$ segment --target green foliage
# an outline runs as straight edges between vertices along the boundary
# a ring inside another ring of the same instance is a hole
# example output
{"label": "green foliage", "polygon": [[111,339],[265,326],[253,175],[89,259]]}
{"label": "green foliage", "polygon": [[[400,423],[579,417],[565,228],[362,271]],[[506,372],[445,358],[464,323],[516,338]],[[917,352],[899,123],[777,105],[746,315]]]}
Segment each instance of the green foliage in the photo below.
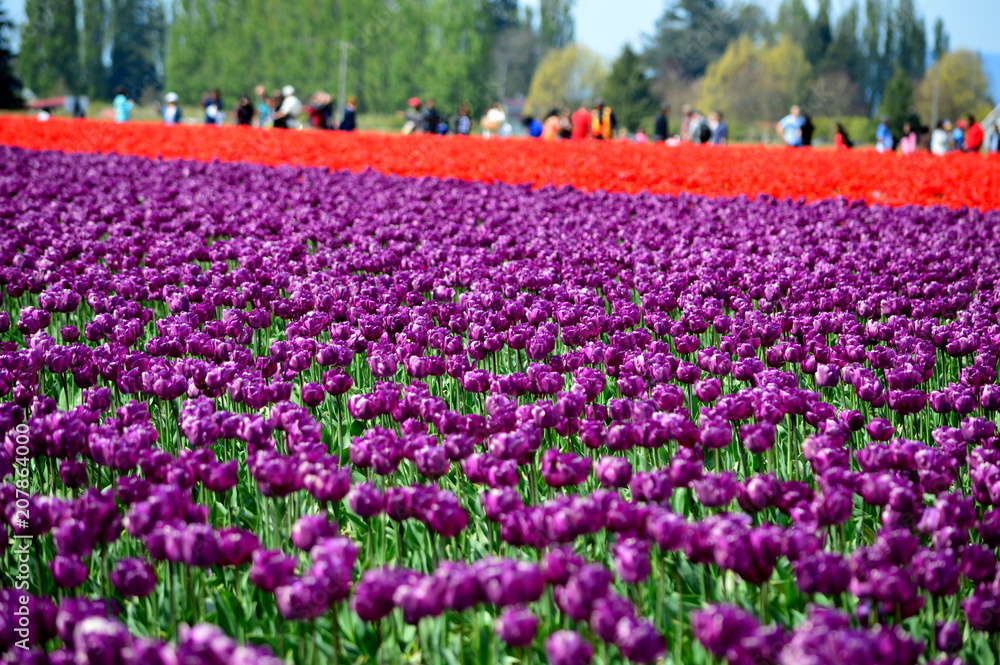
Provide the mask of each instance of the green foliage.
{"label": "green foliage", "polygon": [[534,75],[525,108],[525,114],[542,115],[554,108],[564,108],[575,109],[582,105],[591,105],[602,92],[607,74],[601,57],[585,47],[577,45],[571,45],[565,48],[550,51],[541,62]]}
{"label": "green foliage", "polygon": [[[979,56],[972,51],[960,49],[943,55],[929,70],[919,85],[916,92],[917,108],[921,116],[933,120],[947,118],[953,121],[968,114],[972,114],[979,118],[983,117],[994,107],[988,91],[988,81]],[[933,101],[935,84],[938,89],[937,116],[934,115]]]}
{"label": "green foliage", "polygon": [[20,109],[23,103],[21,96],[22,86],[20,79],[14,74],[14,57],[10,47],[9,32],[14,26],[8,19],[2,5],[0,5],[0,109]]}
{"label": "green foliage", "polygon": [[630,131],[634,131],[652,114],[656,112],[656,103],[650,90],[650,84],[643,70],[641,61],[630,45],[626,45],[620,55],[612,65],[609,75],[604,85],[603,96],[606,102],[615,112],[620,126]]}
{"label": "green foliage", "polygon": [[574,0],[540,0],[540,36],[542,43],[551,48],[564,48],[573,42],[575,29],[572,13]]}
{"label": "green foliage", "polygon": [[803,46],[806,57],[812,66],[817,67],[822,63],[833,40],[833,32],[830,15],[830,0],[821,0],[814,20],[810,22],[806,40]]}
{"label": "green foliage", "polygon": [[895,136],[901,136],[904,124],[909,121],[913,107],[913,85],[908,75],[900,65],[887,84],[883,97],[880,109],[881,114],[888,115],[890,122],[890,126]]}
{"label": "green foliage", "polygon": [[709,65],[721,57],[731,42],[741,35],[760,36],[768,23],[762,9],[752,4],[729,8],[717,0],[675,0],[668,7],[658,22],[644,54],[645,63],[659,72],[670,69],[680,70],[686,77],[695,78],[703,76]]}
{"label": "green foliage", "polygon": [[938,61],[950,50],[950,36],[946,30],[942,19],[939,16],[935,21],[933,29],[933,41],[932,54],[934,63]]}
{"label": "green foliage", "polygon": [[463,102],[479,108],[496,98],[499,88],[491,73],[490,60],[493,30],[497,23],[511,20],[509,11],[485,0],[326,0],[316,3],[276,3],[263,0],[234,0],[222,4],[206,0],[181,0],[174,15],[166,69],[167,87],[177,92],[183,100],[198,100],[203,92],[219,87],[226,99],[251,92],[258,83],[272,89],[291,83],[304,100],[314,90],[336,91],[342,41],[348,42],[348,94],[357,96],[363,111],[395,112],[409,96],[434,97],[441,108],[452,109]]}
{"label": "green foliage", "polygon": [[22,39],[18,67],[25,84],[38,96],[75,92],[79,83],[79,59],[77,23],[77,6],[75,0],[29,0],[25,7],[27,21],[22,30]]}
{"label": "green foliage", "polygon": [[801,101],[813,73],[801,47],[785,37],[773,46],[758,46],[745,36],[732,43],[721,58],[710,66],[703,82],[700,104],[704,111],[722,111],[726,116],[746,120],[775,120],[783,116],[791,105]]}
{"label": "green foliage", "polygon": [[159,73],[159,66],[163,59],[165,44],[165,23],[162,6],[158,0],[114,0],[112,7],[111,65],[107,75],[112,86],[125,86],[137,98],[146,90],[159,91],[162,87],[162,79]]}

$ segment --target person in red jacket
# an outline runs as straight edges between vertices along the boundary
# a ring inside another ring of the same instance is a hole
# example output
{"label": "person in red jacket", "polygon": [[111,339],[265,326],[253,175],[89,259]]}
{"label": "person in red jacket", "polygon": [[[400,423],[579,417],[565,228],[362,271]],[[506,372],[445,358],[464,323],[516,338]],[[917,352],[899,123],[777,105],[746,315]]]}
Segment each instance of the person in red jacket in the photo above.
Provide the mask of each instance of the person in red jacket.
{"label": "person in red jacket", "polygon": [[969,126],[966,131],[965,140],[965,150],[968,152],[979,152],[981,148],[984,138],[984,132],[981,124],[976,121],[974,117],[970,113],[967,117]]}
{"label": "person in red jacket", "polygon": [[590,111],[582,104],[579,109],[571,115],[572,132],[571,139],[585,139],[590,135],[592,120]]}

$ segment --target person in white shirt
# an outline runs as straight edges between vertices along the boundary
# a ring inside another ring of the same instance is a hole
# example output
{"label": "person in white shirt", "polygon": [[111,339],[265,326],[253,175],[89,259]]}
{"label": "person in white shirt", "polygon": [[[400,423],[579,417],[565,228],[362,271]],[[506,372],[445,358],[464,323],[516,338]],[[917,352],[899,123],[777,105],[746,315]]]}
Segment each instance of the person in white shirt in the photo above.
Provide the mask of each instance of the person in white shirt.
{"label": "person in white shirt", "polygon": [[486,139],[494,135],[502,135],[504,127],[507,123],[507,116],[499,102],[494,104],[486,113],[481,122],[482,134]]}
{"label": "person in white shirt", "polygon": [[275,114],[273,127],[278,128],[284,128],[295,129],[299,128],[298,116],[302,113],[302,103],[295,95],[295,91],[294,87],[290,85],[286,85],[282,90],[283,99]]}
{"label": "person in white shirt", "polygon": [[948,131],[950,123],[946,120],[938,122],[931,134],[930,143],[930,151],[936,155],[943,155],[949,152],[950,132]]}
{"label": "person in white shirt", "polygon": [[182,119],[182,113],[178,103],[178,95],[173,92],[168,92],[164,99],[165,103],[163,110],[163,117],[165,124],[171,125],[180,123]]}

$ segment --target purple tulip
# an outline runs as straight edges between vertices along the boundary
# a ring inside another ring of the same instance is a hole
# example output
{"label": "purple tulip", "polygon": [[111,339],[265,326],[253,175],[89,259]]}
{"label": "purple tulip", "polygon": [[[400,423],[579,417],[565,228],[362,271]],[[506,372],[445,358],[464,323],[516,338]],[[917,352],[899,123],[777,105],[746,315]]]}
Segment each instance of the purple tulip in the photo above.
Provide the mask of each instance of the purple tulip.
{"label": "purple tulip", "polygon": [[539,624],[539,619],[523,607],[513,607],[507,609],[495,622],[495,631],[498,637],[510,647],[519,648],[529,647],[535,638]]}
{"label": "purple tulip", "polygon": [[576,632],[569,630],[559,630],[550,635],[545,644],[546,651],[551,665],[590,665],[593,655],[593,647]]}

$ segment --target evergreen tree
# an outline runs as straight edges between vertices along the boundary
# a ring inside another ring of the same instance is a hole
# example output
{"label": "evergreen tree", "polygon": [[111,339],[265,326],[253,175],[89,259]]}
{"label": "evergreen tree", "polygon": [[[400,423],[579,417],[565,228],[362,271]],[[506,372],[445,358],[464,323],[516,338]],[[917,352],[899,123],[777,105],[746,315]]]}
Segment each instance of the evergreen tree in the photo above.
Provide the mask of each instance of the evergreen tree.
{"label": "evergreen tree", "polygon": [[903,66],[897,67],[893,76],[887,83],[882,99],[880,112],[889,117],[890,126],[895,136],[902,136],[903,125],[911,119],[913,104],[913,85]]}
{"label": "evergreen tree", "polygon": [[895,22],[898,27],[898,39],[896,61],[910,79],[918,79],[922,77],[925,71],[927,50],[926,31],[923,17],[917,15],[914,0],[900,0],[895,10],[896,18]]}
{"label": "evergreen tree", "polygon": [[643,70],[641,60],[630,45],[626,45],[622,52],[612,65],[609,75],[604,84],[603,94],[606,102],[615,112],[620,126],[630,131],[634,131],[656,111],[656,104],[651,92],[649,82]]}
{"label": "evergreen tree", "polygon": [[10,32],[13,28],[13,23],[7,18],[4,8],[0,5],[0,109],[19,109],[22,105],[21,91],[22,87],[21,80],[14,74],[14,56],[11,49],[9,38]]}
{"label": "evergreen tree", "polygon": [[948,53],[950,49],[950,37],[946,30],[942,19],[939,16],[934,23],[933,32],[933,47],[932,54],[934,62],[938,62],[944,54]]}
{"label": "evergreen tree", "polygon": [[555,48],[563,48],[574,41],[575,26],[572,14],[573,0],[540,0],[540,11],[541,15],[540,32],[541,41],[548,47]]}
{"label": "evergreen tree", "polygon": [[816,18],[810,23],[805,44],[803,46],[807,58],[814,67],[819,66],[824,59],[833,40],[833,34],[830,15],[830,0],[820,0]]}
{"label": "evergreen tree", "polygon": [[147,90],[159,90],[162,86],[162,61],[165,30],[163,10],[158,0],[114,0],[112,7],[112,18],[111,63],[108,77],[113,86],[124,85],[137,97]]}
{"label": "evergreen tree", "polygon": [[110,98],[111,90],[109,85],[107,68],[104,61],[104,57],[109,29],[109,15],[104,0],[82,0],[83,23],[81,35],[81,65],[82,81],[81,92],[96,98]]}
{"label": "evergreen tree", "polygon": [[775,28],[779,34],[789,37],[794,44],[804,48],[810,36],[811,27],[813,22],[803,0],[783,0],[778,10]]}
{"label": "evergreen tree", "polygon": [[77,18],[77,8],[75,0],[28,0],[25,7],[27,22],[23,30],[18,66],[25,83],[36,94],[42,96],[51,94],[76,92],[79,81],[79,60]]}

